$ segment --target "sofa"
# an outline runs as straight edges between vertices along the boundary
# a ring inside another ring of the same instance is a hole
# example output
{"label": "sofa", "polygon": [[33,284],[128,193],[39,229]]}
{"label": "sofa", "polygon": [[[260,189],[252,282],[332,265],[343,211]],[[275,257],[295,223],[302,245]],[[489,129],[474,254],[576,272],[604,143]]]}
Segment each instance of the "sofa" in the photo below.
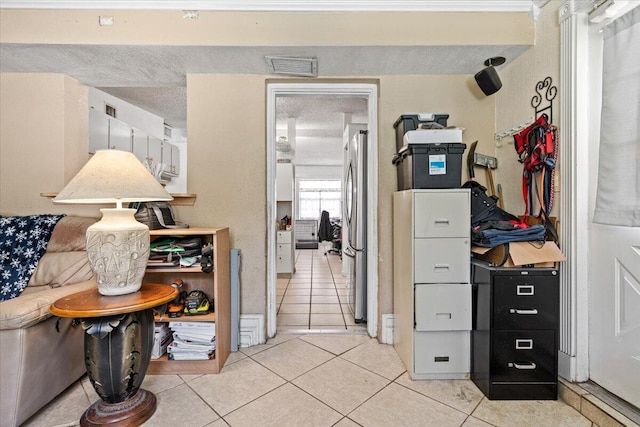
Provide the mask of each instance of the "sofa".
{"label": "sofa", "polygon": [[0,427],[13,427],[21,424],[82,376],[85,372],[83,344],[84,340],[82,327],[73,325],[73,319],[61,318],[52,315],[49,310],[50,305],[58,299],[73,293],[89,289],[97,286],[93,273],[89,265],[85,249],[86,229],[97,219],[83,217],[65,216],[55,225],[46,249],[26,287],[18,297],[0,303],[0,415]]}

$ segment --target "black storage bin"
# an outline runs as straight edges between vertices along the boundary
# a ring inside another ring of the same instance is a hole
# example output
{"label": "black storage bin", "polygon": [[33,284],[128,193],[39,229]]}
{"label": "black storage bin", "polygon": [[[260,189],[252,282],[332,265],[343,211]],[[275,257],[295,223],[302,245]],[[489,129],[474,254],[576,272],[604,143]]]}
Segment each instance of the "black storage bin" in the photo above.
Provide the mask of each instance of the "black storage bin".
{"label": "black storage bin", "polygon": [[410,189],[451,188],[460,188],[461,184],[462,160],[462,155],[466,147],[464,143],[443,143],[441,144],[410,144],[402,148],[393,159],[393,163],[397,168],[398,191]]}
{"label": "black storage bin", "polygon": [[447,119],[449,118],[449,114],[440,113],[436,114],[404,114],[399,117],[394,124],[394,127],[396,131],[396,151],[399,152],[404,144],[403,139],[406,132],[418,129],[421,124],[432,124],[434,123],[443,127],[447,127]]}

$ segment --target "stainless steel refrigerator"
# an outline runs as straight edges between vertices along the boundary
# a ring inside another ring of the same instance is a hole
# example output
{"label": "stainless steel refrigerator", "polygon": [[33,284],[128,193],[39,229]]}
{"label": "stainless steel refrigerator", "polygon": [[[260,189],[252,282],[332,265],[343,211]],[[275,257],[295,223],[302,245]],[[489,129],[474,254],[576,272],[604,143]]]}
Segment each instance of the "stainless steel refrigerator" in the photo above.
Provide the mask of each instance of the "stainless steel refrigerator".
{"label": "stainless steel refrigerator", "polygon": [[347,235],[343,237],[343,253],[354,260],[350,263],[349,282],[349,296],[348,303],[357,323],[366,322],[367,318],[367,183],[367,131],[361,129],[345,146],[346,153],[345,172],[345,212],[344,216],[347,223]]}

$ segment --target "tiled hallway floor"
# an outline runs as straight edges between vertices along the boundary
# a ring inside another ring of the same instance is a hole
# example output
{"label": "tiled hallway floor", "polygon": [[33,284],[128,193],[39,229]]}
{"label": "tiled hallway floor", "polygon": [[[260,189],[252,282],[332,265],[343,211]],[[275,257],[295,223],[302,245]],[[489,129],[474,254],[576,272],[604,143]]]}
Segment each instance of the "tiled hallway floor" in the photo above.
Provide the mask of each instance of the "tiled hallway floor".
{"label": "tiled hallway floor", "polygon": [[342,261],[337,254],[325,254],[332,245],[321,243],[318,249],[304,249],[296,251],[295,272],[291,278],[277,278],[277,329],[290,331],[310,329],[318,331],[341,331],[364,332],[366,328],[366,323],[356,324],[354,317],[348,305],[348,289],[347,278],[342,276]]}
{"label": "tiled hallway floor", "polygon": [[[381,344],[363,334],[279,334],[267,344],[245,348],[231,356],[219,375],[159,375],[146,377],[142,387],[155,393],[158,403],[156,413],[143,425],[160,427],[241,426],[435,426],[439,427],[454,426],[476,427],[485,426],[554,426],[589,427],[593,424],[570,406],[560,401],[489,401],[469,380],[415,381],[410,380],[393,347]],[[84,410],[98,398],[85,376],[24,424],[29,427],[75,426]]]}

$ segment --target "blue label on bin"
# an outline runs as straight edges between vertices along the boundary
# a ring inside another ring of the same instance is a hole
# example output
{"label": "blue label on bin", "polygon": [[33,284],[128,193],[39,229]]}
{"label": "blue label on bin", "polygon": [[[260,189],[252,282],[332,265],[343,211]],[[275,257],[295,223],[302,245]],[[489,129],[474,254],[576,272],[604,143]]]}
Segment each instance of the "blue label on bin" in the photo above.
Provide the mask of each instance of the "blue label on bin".
{"label": "blue label on bin", "polygon": [[446,155],[444,154],[442,155],[429,155],[429,175],[446,175]]}

